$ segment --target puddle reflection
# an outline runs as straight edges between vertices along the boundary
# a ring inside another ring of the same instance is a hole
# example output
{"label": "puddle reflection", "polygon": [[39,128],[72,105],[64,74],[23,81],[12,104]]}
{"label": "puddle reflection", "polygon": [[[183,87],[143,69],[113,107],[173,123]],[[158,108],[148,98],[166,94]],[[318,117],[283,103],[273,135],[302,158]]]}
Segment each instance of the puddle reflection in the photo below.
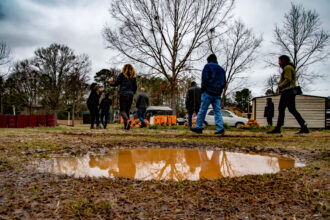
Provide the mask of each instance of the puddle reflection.
{"label": "puddle reflection", "polygon": [[122,177],[143,180],[197,180],[201,178],[213,179],[224,177],[234,177],[252,174],[259,174],[274,173],[278,172],[282,169],[289,169],[302,165],[296,163],[294,159],[257,154],[238,153],[218,151],[197,150],[187,149],[121,149],[111,151],[111,155],[101,156],[94,156],[88,155],[78,158],[58,158],[48,161],[45,167],[39,169],[49,172],[59,174],[64,174],[76,177],[107,177],[111,178],[118,177]]}

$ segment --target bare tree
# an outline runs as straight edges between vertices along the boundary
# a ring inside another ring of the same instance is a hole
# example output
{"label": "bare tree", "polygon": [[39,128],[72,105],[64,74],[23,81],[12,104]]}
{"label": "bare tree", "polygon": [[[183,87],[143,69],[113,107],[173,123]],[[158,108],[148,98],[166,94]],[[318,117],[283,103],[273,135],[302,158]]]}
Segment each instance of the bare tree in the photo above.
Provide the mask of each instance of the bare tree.
{"label": "bare tree", "polygon": [[38,100],[40,97],[40,78],[38,73],[32,68],[31,61],[29,60],[22,60],[24,61],[17,62],[14,67],[12,72],[7,79],[12,80],[12,90],[16,95],[20,97],[20,100],[22,100],[22,105],[28,107],[29,111],[29,114],[32,114],[32,107],[37,104]]}
{"label": "bare tree", "polygon": [[10,61],[9,56],[10,58],[10,50],[6,43],[2,42],[0,42],[0,65],[2,65],[6,64]]}
{"label": "bare tree", "polygon": [[33,62],[36,70],[40,75],[41,79],[41,86],[43,98],[43,102],[55,115],[55,123],[57,123],[57,113],[61,104],[62,104],[65,99],[65,89],[66,81],[70,75],[70,74],[75,73],[77,66],[81,65],[83,66],[85,65],[79,62],[84,62],[84,60],[80,60],[74,53],[72,49],[68,48],[67,46],[56,44],[51,44],[49,47],[37,49],[35,52],[35,57]]}
{"label": "bare tree", "polygon": [[81,103],[85,94],[87,93],[88,89],[88,84],[90,68],[91,64],[87,55],[81,55],[76,58],[76,61],[72,70],[67,77],[66,81],[65,90],[65,97],[70,104],[71,105],[72,113],[72,126],[74,127],[75,114],[76,108],[78,103]]}
{"label": "bare tree", "polygon": [[280,75],[278,74],[272,74],[274,75],[270,75],[266,82],[266,93],[264,93],[268,96],[270,95],[274,95],[276,94],[276,90],[280,79]]}
{"label": "bare tree", "polygon": [[330,53],[328,48],[329,42],[329,34],[321,28],[321,24],[319,16],[316,11],[306,10],[300,5],[296,5],[292,3],[290,11],[284,15],[284,20],[281,27],[276,26],[274,31],[275,39],[274,45],[278,46],[279,51],[270,54],[278,56],[284,54],[290,56],[293,63],[296,67],[298,83],[301,83],[306,80],[310,81],[322,75],[319,73],[308,71],[308,67],[311,65],[322,61],[329,57]]}
{"label": "bare tree", "polygon": [[237,89],[237,87],[233,87],[233,83],[238,81],[239,79],[243,79],[242,74],[249,70],[256,59],[257,58],[256,53],[260,47],[263,39],[262,36],[257,37],[253,34],[252,30],[247,28],[242,21],[238,20],[229,26],[228,30],[224,33],[220,33],[215,29],[211,29],[209,35],[208,48],[212,53],[217,54],[219,58],[219,62],[226,72],[226,83],[223,91],[221,103],[222,107],[224,106],[227,95],[230,92]]}
{"label": "bare tree", "polygon": [[205,55],[194,53],[208,40],[207,36],[209,29],[223,26],[233,7],[234,0],[210,0],[206,1],[184,0],[114,0],[111,7],[111,15],[119,22],[120,26],[115,28],[107,26],[104,30],[104,37],[108,44],[108,48],[115,49],[121,54],[129,60],[143,65],[150,68],[153,73],[160,74],[168,80],[171,91],[171,105],[175,112],[176,104],[176,93],[178,81],[185,76],[190,67],[189,64],[199,59]]}

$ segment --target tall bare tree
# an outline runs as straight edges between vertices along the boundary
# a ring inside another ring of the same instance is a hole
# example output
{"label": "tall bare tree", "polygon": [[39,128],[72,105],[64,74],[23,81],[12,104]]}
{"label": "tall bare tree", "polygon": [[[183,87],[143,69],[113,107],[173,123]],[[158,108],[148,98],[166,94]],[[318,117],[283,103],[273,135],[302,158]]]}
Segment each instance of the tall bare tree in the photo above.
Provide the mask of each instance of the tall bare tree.
{"label": "tall bare tree", "polygon": [[0,42],[0,65],[3,65],[9,62],[10,52],[10,50],[6,43],[2,42]]}
{"label": "tall bare tree", "polygon": [[84,96],[88,91],[88,84],[90,68],[91,64],[87,55],[81,55],[76,58],[76,61],[72,70],[73,71],[68,74],[65,84],[65,97],[70,105],[71,105],[72,115],[72,125],[74,128],[75,113],[77,105],[82,102]]}
{"label": "tall bare tree", "polygon": [[106,27],[104,30],[104,38],[108,43],[108,47],[116,50],[129,60],[143,65],[150,68],[153,73],[160,74],[168,80],[171,91],[171,106],[175,111],[176,105],[176,93],[178,81],[185,76],[190,67],[190,63],[199,59],[205,55],[195,53],[208,39],[207,35],[210,29],[223,26],[229,16],[234,4],[234,0],[209,0],[205,1],[187,0],[113,0],[110,11],[113,17],[119,22],[119,26]]}
{"label": "tall bare tree", "polygon": [[32,68],[31,61],[29,60],[22,60],[24,61],[17,62],[13,68],[13,70],[7,79],[12,80],[12,91],[18,96],[19,96],[23,106],[28,107],[29,111],[29,114],[32,114],[32,106],[38,104],[38,100],[40,97],[40,75]]}
{"label": "tall bare tree", "polygon": [[84,62],[84,60],[80,60],[78,56],[75,55],[73,50],[66,46],[57,44],[51,44],[49,47],[37,49],[35,52],[34,64],[36,71],[40,74],[41,80],[41,86],[43,97],[43,102],[55,115],[55,123],[57,123],[57,113],[61,104],[62,104],[65,99],[65,89],[66,81],[71,74],[76,72],[76,68],[80,65],[85,66],[79,62]]}
{"label": "tall bare tree", "polygon": [[226,72],[226,83],[223,91],[221,103],[222,107],[224,106],[227,95],[232,91],[238,89],[235,87],[233,87],[233,83],[238,81],[239,79],[244,79],[244,77],[242,78],[242,74],[249,70],[253,64],[257,57],[257,52],[261,45],[262,40],[263,40],[262,36],[257,37],[253,34],[252,30],[247,28],[243,22],[237,19],[231,26],[230,24],[227,31],[223,33],[217,31],[217,29],[211,29],[209,34],[208,49],[213,53],[218,55],[219,59],[219,64],[223,67]]}
{"label": "tall bare tree", "polygon": [[[276,26],[274,32],[275,41],[274,44],[278,47],[278,51],[271,54],[277,56],[284,54],[290,56],[293,63],[296,67],[297,75],[297,80],[301,83],[305,81],[309,82],[315,78],[320,77],[322,74],[311,71],[308,71],[308,67],[311,65],[322,61],[329,57],[330,53],[328,46],[329,46],[329,34],[321,28],[321,22],[319,16],[316,11],[310,10],[306,11],[303,6],[292,3],[290,11],[284,15],[284,20],[281,27]],[[273,59],[277,62],[277,58]]]}

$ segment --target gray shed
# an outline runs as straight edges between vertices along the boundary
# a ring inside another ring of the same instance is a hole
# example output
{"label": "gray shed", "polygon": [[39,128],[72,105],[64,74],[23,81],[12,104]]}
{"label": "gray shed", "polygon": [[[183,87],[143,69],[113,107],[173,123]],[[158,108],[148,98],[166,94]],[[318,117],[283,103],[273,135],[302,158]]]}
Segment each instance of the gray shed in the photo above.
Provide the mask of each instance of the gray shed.
{"label": "gray shed", "polygon": [[[326,104],[326,98],[317,96],[305,95],[296,95],[296,108],[300,113],[307,123],[309,128],[325,128],[325,124],[326,122],[325,118]],[[252,99],[252,115],[251,117],[259,122],[261,127],[267,125],[267,121],[264,115],[264,109],[268,98],[272,98],[274,105],[274,112],[273,125],[276,125],[278,116],[278,107],[280,96],[276,95],[277,96],[270,96],[256,97]],[[299,125],[291,113],[286,108],[284,127],[297,128],[301,127]]]}

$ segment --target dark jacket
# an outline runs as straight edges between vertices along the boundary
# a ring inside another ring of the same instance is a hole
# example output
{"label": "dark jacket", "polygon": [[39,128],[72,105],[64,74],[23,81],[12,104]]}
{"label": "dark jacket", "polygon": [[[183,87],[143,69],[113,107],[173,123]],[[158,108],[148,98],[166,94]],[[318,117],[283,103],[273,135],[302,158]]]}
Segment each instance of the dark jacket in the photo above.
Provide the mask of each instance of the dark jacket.
{"label": "dark jacket", "polygon": [[148,107],[149,103],[149,98],[147,94],[143,92],[142,92],[140,93],[139,93],[136,99],[136,108],[141,109],[146,109]]}
{"label": "dark jacket", "polygon": [[197,86],[192,86],[194,87],[189,88],[187,94],[185,102],[186,108],[189,112],[195,111],[197,113],[199,110],[201,103],[201,88]]}
{"label": "dark jacket", "polygon": [[98,108],[99,104],[99,99],[101,95],[102,94],[98,94],[96,90],[91,90],[91,92],[89,96],[87,101],[87,105],[89,109],[96,108]]}
{"label": "dark jacket", "polygon": [[267,100],[267,103],[265,107],[264,113],[264,117],[274,117],[274,105],[272,101],[271,100]]}
{"label": "dark jacket", "polygon": [[221,96],[224,86],[225,86],[226,78],[224,69],[214,61],[212,61],[207,64],[204,67],[202,74],[202,80],[201,89],[202,93],[207,92],[209,95],[214,96]]}
{"label": "dark jacket", "polygon": [[127,79],[123,74],[124,73],[120,73],[120,74],[114,83],[110,84],[110,86],[115,87],[119,85],[120,85],[119,94],[120,95],[129,94],[133,94],[133,96],[136,92],[137,88],[136,78]]}
{"label": "dark jacket", "polygon": [[106,97],[102,99],[100,106],[100,110],[106,112],[108,112],[110,108],[110,107],[112,104],[112,100],[110,98]]}

